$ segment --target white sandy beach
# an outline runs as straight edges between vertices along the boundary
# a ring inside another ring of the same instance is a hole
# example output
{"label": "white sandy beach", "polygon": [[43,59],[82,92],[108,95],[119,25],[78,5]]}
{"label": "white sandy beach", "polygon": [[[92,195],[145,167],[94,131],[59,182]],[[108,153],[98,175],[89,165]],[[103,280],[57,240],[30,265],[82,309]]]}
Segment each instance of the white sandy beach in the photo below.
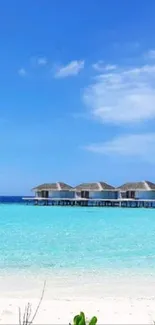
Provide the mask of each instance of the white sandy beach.
{"label": "white sandy beach", "polygon": [[[155,299],[144,298],[134,299],[121,298],[104,298],[99,300],[95,299],[80,300],[78,299],[73,301],[68,299],[64,300],[46,300],[43,302],[39,312],[35,320],[34,324],[69,324],[72,320],[74,315],[78,313],[81,310],[85,311],[86,315],[90,317],[94,315],[98,316],[98,323],[101,324],[153,324],[155,317]],[[27,300],[21,299],[11,299],[0,299],[0,324],[18,324],[18,309],[19,305],[24,311],[25,304],[27,303]],[[37,301],[33,299],[30,299],[33,309],[37,305]]]}
{"label": "white sandy beach", "polygon": [[[155,282],[155,277],[151,276],[143,278],[130,277],[128,278],[117,276],[112,278],[90,275],[78,276],[74,274],[72,277],[61,277],[57,275],[46,276],[47,283],[44,298],[34,323],[37,324],[69,324],[72,320],[75,314],[84,311],[87,317],[97,315],[99,324],[152,324],[155,319],[155,298],[154,294]],[[8,275],[3,274],[0,278],[0,324],[18,324],[18,311],[19,307],[24,311],[25,306],[29,301],[32,305],[32,310],[34,311],[40,297],[42,289],[44,276],[40,276]]]}

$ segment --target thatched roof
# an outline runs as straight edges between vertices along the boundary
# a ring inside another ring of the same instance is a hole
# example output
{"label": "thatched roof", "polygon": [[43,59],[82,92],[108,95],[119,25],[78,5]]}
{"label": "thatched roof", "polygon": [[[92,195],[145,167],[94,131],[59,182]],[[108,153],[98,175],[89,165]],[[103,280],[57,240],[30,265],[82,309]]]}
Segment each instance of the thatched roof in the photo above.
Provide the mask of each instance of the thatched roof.
{"label": "thatched roof", "polygon": [[147,181],[142,181],[138,182],[134,182],[126,183],[122,185],[117,188],[118,190],[127,191],[133,191],[131,190],[136,191],[134,190],[144,191],[155,190],[155,184],[151,182]]}
{"label": "thatched roof", "polygon": [[112,186],[104,182],[95,182],[93,183],[83,183],[78,185],[73,189],[76,191],[101,191],[110,190],[114,190],[116,189]]}
{"label": "thatched roof", "polygon": [[69,191],[74,188],[71,187],[71,186],[65,183],[61,182],[56,182],[58,183],[48,183],[42,184],[32,189],[34,191]]}

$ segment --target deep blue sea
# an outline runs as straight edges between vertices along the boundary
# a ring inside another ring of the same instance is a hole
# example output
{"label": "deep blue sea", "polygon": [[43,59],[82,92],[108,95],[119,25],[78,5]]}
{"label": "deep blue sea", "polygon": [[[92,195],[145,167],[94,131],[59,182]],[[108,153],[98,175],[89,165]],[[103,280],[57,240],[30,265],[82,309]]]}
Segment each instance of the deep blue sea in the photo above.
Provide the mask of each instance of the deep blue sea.
{"label": "deep blue sea", "polygon": [[4,204],[8,203],[11,204],[15,203],[13,204],[17,203],[20,204],[24,204],[24,202],[22,198],[22,196],[0,196],[0,204]]}
{"label": "deep blue sea", "polygon": [[103,270],[109,272],[124,270],[136,270],[142,272],[155,273],[155,209],[138,209],[74,207],[41,207],[22,204],[21,198],[3,198],[0,198],[0,269],[26,269],[33,270],[37,269],[62,270]]}

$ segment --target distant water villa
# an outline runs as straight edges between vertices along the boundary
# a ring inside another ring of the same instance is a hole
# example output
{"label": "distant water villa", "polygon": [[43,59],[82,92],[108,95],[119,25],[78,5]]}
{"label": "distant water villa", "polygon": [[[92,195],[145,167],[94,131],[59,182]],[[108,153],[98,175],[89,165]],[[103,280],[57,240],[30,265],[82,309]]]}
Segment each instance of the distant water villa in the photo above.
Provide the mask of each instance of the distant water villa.
{"label": "distant water villa", "polygon": [[48,183],[42,184],[32,189],[35,194],[34,198],[24,198],[24,200],[30,201],[37,205],[67,205],[90,206],[109,206],[132,207],[155,207],[155,183],[149,181],[131,182],[126,183],[118,187],[115,187],[111,185],[101,181],[102,182],[87,183],[83,183],[78,185],[74,187],[63,182],[52,183]]}

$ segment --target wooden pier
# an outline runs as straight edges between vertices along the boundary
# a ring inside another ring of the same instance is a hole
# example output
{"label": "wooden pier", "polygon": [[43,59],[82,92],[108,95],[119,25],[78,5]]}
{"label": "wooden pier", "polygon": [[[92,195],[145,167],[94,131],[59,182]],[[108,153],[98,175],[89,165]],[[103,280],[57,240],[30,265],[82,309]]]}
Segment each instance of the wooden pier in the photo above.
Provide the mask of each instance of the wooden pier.
{"label": "wooden pier", "polygon": [[74,207],[72,206],[85,207],[112,207],[133,208],[155,208],[155,200],[146,200],[136,199],[138,200],[132,199],[86,199],[76,198],[72,199],[66,198],[62,199],[58,198],[46,198],[32,197],[26,198],[24,196],[23,200],[27,205],[48,206],[69,206]]}

